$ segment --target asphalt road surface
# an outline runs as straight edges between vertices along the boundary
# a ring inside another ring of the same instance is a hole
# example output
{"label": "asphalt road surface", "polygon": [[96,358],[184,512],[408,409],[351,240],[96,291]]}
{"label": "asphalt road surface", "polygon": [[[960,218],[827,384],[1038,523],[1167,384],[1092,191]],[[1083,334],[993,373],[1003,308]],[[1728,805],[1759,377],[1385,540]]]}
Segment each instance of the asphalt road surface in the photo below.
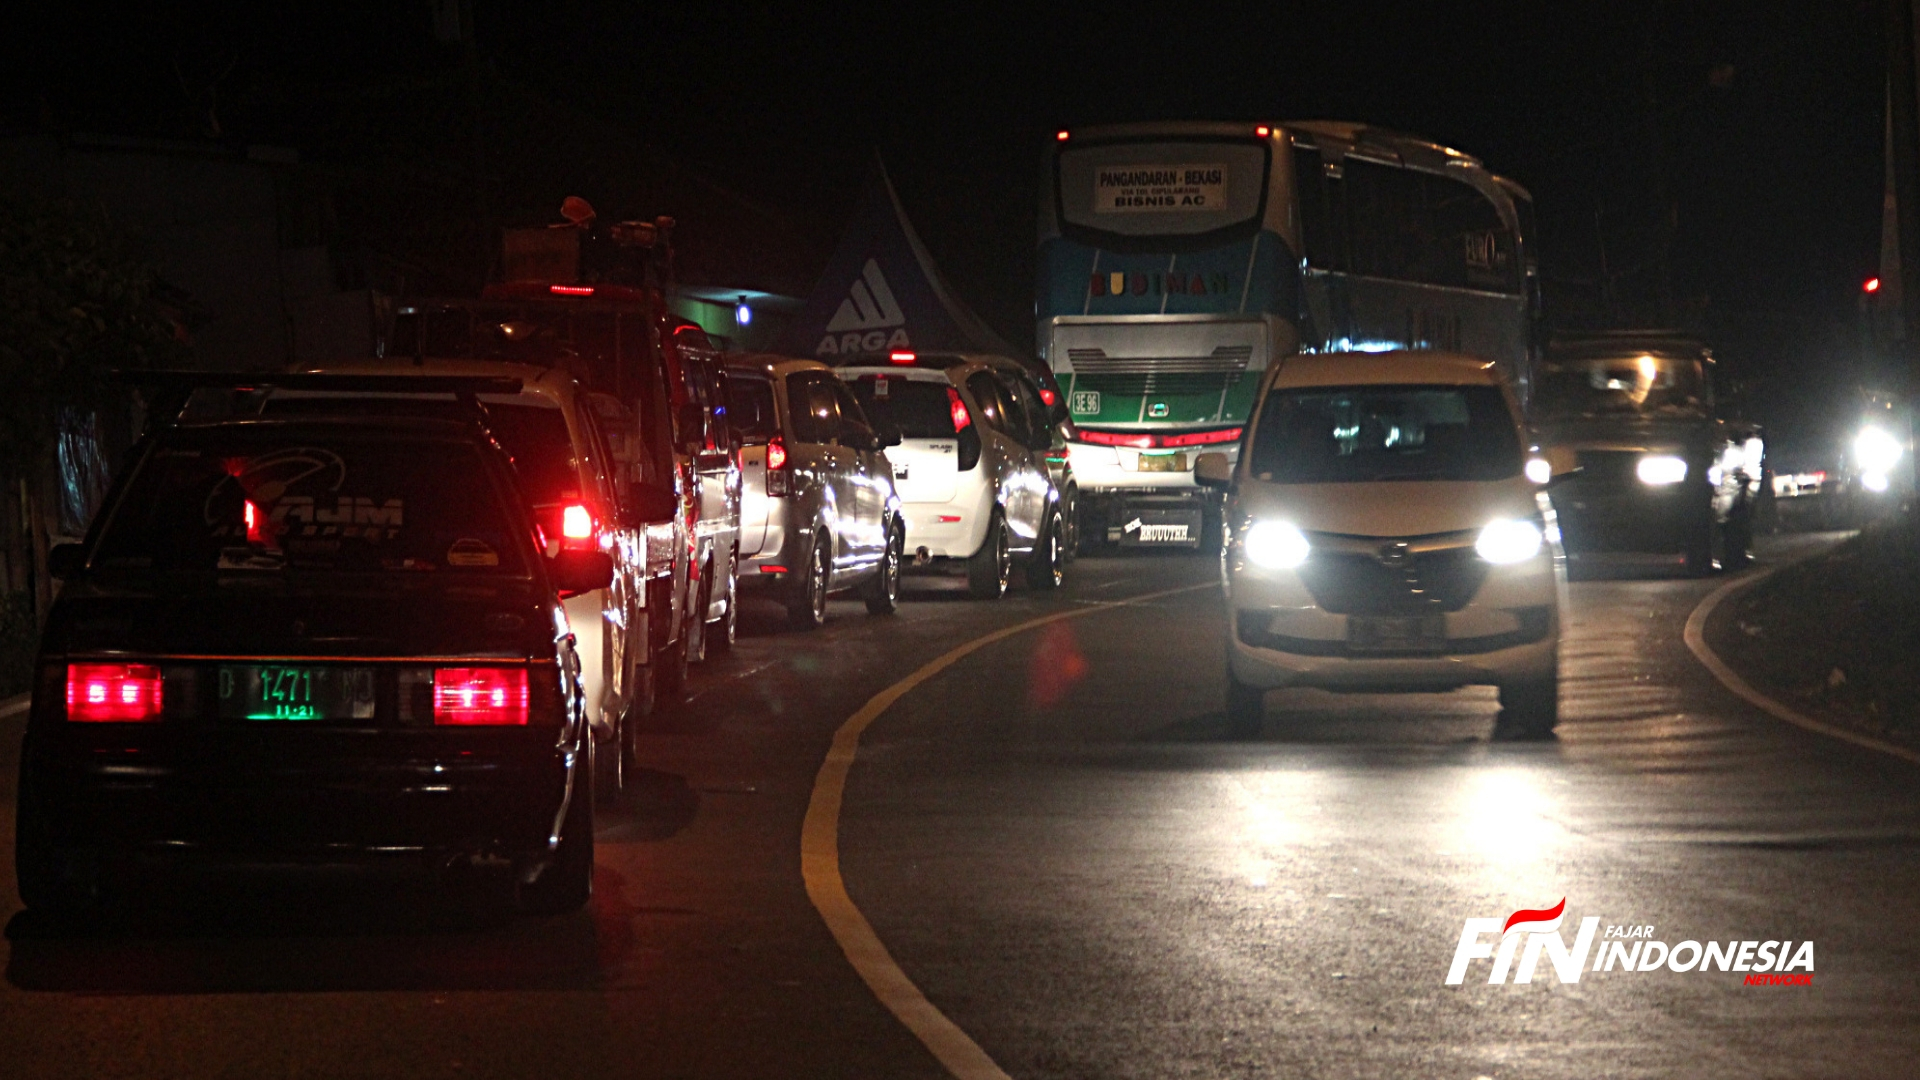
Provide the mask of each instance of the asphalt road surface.
{"label": "asphalt road surface", "polygon": [[[0,1074],[23,1077],[942,1077],[949,1073],[863,982],[808,899],[800,867],[800,827],[833,732],[872,696],[956,645],[1034,617],[1196,584],[1201,587],[1050,623],[980,648],[909,691],[867,729],[840,807],[840,863],[847,891],[907,978],[1011,1077],[1913,1077],[1919,1057],[1920,769],[1773,721],[1720,688],[1680,643],[1684,619],[1714,582],[1633,579],[1575,582],[1563,660],[1563,723],[1554,742],[1494,742],[1492,691],[1404,697],[1274,693],[1262,741],[1228,743],[1220,710],[1223,618],[1212,564],[1194,557],[1081,560],[1063,595],[983,605],[960,598],[957,582],[916,582],[896,619],[836,601],[828,628],[808,636],[779,631],[776,608],[752,604],[738,649],[697,676],[690,706],[641,742],[647,768],[635,792],[601,814],[595,899],[586,913],[543,922],[424,902],[403,888],[328,881],[214,883],[183,912],[72,929],[20,916],[7,863],[0,898],[11,916],[0,1005]],[[1544,961],[1533,983],[1489,985],[1483,960],[1459,987],[1444,983],[1465,920],[1548,906],[1566,897],[1566,939],[1585,915],[1668,941],[1813,940],[1817,957],[1811,986],[1748,986],[1738,972],[1591,972],[1564,986]],[[19,716],[0,723],[0,821],[9,858]],[[1762,560],[1779,560],[1822,539],[1772,541]]]}

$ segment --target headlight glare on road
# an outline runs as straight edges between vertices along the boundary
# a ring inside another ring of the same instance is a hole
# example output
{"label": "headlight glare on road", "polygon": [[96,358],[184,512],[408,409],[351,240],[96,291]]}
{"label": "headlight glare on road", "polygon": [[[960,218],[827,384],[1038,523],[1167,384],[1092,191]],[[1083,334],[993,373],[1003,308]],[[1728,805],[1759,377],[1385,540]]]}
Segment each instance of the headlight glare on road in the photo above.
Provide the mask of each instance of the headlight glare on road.
{"label": "headlight glare on road", "polygon": [[1281,522],[1261,521],[1253,524],[1247,533],[1244,542],[1244,551],[1249,561],[1258,566],[1270,569],[1290,569],[1298,567],[1306,561],[1311,549],[1306,536],[1295,526]]}
{"label": "headlight glare on road", "polygon": [[1493,522],[1482,529],[1475,546],[1477,553],[1489,563],[1508,564],[1523,562],[1536,556],[1542,548],[1543,536],[1540,528],[1531,522],[1522,520],[1504,520]]}
{"label": "headlight glare on road", "polygon": [[1545,459],[1536,457],[1528,460],[1525,466],[1525,474],[1528,480],[1537,485],[1544,485],[1552,479],[1552,471],[1551,464]]}
{"label": "headlight glare on road", "polygon": [[1660,486],[1676,484],[1684,480],[1689,472],[1686,460],[1676,456],[1655,454],[1642,457],[1637,464],[1636,473],[1639,480],[1648,485]]}
{"label": "headlight glare on road", "polygon": [[1876,426],[1866,426],[1856,437],[1854,445],[1855,457],[1863,472],[1870,474],[1885,474],[1890,472],[1900,459],[1902,448],[1900,441],[1884,429]]}

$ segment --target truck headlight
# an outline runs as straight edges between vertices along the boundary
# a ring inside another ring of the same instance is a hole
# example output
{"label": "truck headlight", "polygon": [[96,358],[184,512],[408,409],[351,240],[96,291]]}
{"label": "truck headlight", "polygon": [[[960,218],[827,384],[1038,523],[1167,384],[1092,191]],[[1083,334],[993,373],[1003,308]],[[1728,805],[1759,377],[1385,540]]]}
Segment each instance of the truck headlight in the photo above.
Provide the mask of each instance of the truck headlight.
{"label": "truck headlight", "polygon": [[1496,564],[1511,564],[1525,561],[1539,554],[1543,544],[1543,536],[1540,528],[1531,522],[1522,520],[1504,520],[1491,523],[1483,528],[1475,544],[1476,551],[1486,561]]}
{"label": "truck headlight", "polygon": [[1636,467],[1636,474],[1639,480],[1647,485],[1660,486],[1676,484],[1681,482],[1687,477],[1688,467],[1686,461],[1679,457],[1671,455],[1646,455],[1639,460]]}
{"label": "truck headlight", "polygon": [[1885,474],[1891,472],[1901,457],[1902,449],[1900,441],[1884,429],[1874,426],[1867,426],[1860,431],[1855,440],[1854,447],[1856,459],[1863,472],[1870,474]]}
{"label": "truck headlight", "polygon": [[1253,524],[1247,533],[1244,542],[1244,551],[1249,561],[1260,567],[1271,569],[1296,569],[1305,562],[1312,548],[1305,535],[1295,526],[1281,522],[1261,521]]}

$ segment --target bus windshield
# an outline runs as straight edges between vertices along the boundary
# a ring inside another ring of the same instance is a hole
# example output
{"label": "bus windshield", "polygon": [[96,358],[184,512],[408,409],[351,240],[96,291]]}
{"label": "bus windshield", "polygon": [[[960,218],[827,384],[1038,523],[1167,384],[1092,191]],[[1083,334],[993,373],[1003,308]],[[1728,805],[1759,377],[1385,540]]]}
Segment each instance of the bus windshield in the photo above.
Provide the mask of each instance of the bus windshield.
{"label": "bus windshield", "polygon": [[1283,484],[1306,484],[1393,481],[1486,481],[1510,478],[1521,472],[1522,456],[1517,427],[1498,388],[1487,386],[1380,385],[1273,392],[1266,401],[1251,450],[1253,475],[1259,480]]}
{"label": "bus windshield", "polygon": [[1534,378],[1535,406],[1540,416],[1567,418],[1625,414],[1680,416],[1703,415],[1707,409],[1705,381],[1699,360],[1637,353],[1624,356],[1557,360],[1543,364]]}

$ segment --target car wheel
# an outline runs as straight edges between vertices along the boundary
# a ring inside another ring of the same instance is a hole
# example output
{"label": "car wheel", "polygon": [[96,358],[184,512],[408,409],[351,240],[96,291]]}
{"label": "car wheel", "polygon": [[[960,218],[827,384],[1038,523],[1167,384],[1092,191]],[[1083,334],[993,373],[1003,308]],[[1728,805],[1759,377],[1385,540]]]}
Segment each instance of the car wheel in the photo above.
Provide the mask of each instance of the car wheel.
{"label": "car wheel", "polygon": [[611,736],[595,745],[592,752],[593,789],[595,797],[605,804],[616,798],[626,788],[626,770],[629,759],[624,749],[631,742],[629,718],[623,716],[616,719]]}
{"label": "car wheel", "polygon": [[711,628],[706,645],[711,652],[718,654],[730,653],[737,639],[738,561],[737,544],[730,549],[727,574],[724,583],[725,614],[719,624]]}
{"label": "car wheel", "polygon": [[1226,674],[1225,713],[1229,738],[1238,741],[1248,741],[1258,738],[1263,730],[1265,714],[1265,691],[1241,682],[1233,672],[1230,662]]}
{"label": "car wheel", "polygon": [[887,545],[878,571],[866,586],[863,598],[868,612],[872,614],[891,614],[897,611],[900,578],[904,552],[904,535],[897,526],[890,531]]}
{"label": "car wheel", "polygon": [[49,833],[45,817],[31,793],[30,783],[24,775],[17,805],[15,837],[15,868],[18,893],[23,904],[29,909],[42,910],[70,909],[75,907],[76,893],[84,893],[63,879],[63,860]]}
{"label": "car wheel", "polygon": [[816,629],[826,622],[827,596],[830,584],[831,562],[828,537],[822,531],[817,538],[800,577],[793,581],[787,599],[789,623],[793,629],[803,631]]}
{"label": "car wheel", "polygon": [[1105,542],[1105,518],[1089,520],[1087,510],[1076,505],[1074,509],[1076,521],[1073,529],[1077,555],[1083,556],[1095,554]]}
{"label": "car wheel", "polygon": [[709,627],[707,615],[712,605],[713,572],[711,562],[703,570],[688,633],[688,658],[690,664],[704,662],[708,655]]}
{"label": "car wheel", "polygon": [[1069,487],[1062,501],[1062,511],[1061,516],[1064,554],[1067,562],[1071,562],[1080,552],[1080,517],[1077,498],[1077,487]]}
{"label": "car wheel", "polygon": [[592,768],[589,761],[589,769],[575,772],[589,790],[583,792],[576,786],[563,821],[560,845],[548,864],[534,881],[522,884],[519,897],[521,910],[534,915],[559,915],[577,911],[590,900],[594,859]]}
{"label": "car wheel", "polygon": [[678,640],[655,658],[656,676],[655,680],[657,704],[678,702],[685,691],[689,670],[689,663],[687,635],[683,632]]}
{"label": "car wheel", "polygon": [[1689,540],[1685,554],[1685,568],[1688,575],[1694,577],[1710,576],[1715,570],[1714,548],[1718,527],[1710,519],[1695,529]]}
{"label": "car wheel", "polygon": [[970,595],[976,599],[997,600],[1006,594],[1011,574],[1010,539],[1002,512],[997,507],[992,510],[986,535],[980,548],[967,561],[967,574]]}
{"label": "car wheel", "polygon": [[1498,692],[1501,710],[1496,725],[1496,737],[1523,739],[1549,739],[1558,721],[1558,681],[1555,673],[1543,677],[1517,681],[1501,685]]}
{"label": "car wheel", "polygon": [[1066,559],[1061,515],[1056,511],[1048,513],[1032,553],[1028,558],[1025,569],[1028,588],[1038,591],[1046,591],[1059,588],[1063,584]]}

